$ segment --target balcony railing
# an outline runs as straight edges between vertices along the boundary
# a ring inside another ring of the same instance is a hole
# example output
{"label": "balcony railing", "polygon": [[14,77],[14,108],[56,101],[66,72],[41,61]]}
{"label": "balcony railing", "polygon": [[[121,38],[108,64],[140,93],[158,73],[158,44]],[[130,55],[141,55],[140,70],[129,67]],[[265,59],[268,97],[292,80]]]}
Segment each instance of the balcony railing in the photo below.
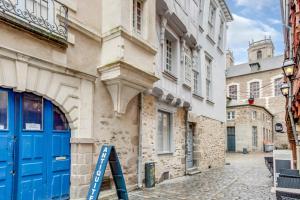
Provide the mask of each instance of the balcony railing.
{"label": "balcony railing", "polygon": [[67,40],[68,30],[67,22],[68,12],[68,8],[64,5],[55,0],[0,0],[0,16],[2,11],[2,17],[13,17],[21,22],[25,22],[30,25],[32,29],[38,28],[47,33],[49,33]]}

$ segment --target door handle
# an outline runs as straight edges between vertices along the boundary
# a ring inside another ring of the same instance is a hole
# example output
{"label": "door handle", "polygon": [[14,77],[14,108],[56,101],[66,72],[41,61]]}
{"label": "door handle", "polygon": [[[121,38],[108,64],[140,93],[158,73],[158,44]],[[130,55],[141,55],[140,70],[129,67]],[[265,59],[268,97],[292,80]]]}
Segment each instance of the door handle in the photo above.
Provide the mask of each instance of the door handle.
{"label": "door handle", "polygon": [[10,173],[11,174],[14,176],[15,175],[15,171],[13,170],[11,170]]}

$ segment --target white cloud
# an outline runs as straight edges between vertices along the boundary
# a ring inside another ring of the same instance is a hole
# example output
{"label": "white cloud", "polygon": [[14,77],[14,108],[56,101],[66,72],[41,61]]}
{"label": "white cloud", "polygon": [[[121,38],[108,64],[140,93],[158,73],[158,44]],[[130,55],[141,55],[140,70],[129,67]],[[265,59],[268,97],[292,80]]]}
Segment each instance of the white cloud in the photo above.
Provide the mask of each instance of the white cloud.
{"label": "white cloud", "polygon": [[249,42],[250,41],[254,40],[259,40],[263,39],[267,36],[271,36],[274,43],[275,43],[282,40],[281,33],[274,28],[267,24],[237,15],[238,14],[233,14],[234,20],[234,21],[229,24],[228,35],[228,48],[232,50],[233,50],[236,62],[239,63],[248,61],[247,60],[247,50]]}
{"label": "white cloud", "polygon": [[240,6],[244,6],[250,9],[260,10],[266,7],[268,7],[272,4],[274,0],[235,0],[237,5]]}
{"label": "white cloud", "polygon": [[278,19],[275,19],[271,18],[267,20],[270,24],[275,25],[282,24],[282,21]]}

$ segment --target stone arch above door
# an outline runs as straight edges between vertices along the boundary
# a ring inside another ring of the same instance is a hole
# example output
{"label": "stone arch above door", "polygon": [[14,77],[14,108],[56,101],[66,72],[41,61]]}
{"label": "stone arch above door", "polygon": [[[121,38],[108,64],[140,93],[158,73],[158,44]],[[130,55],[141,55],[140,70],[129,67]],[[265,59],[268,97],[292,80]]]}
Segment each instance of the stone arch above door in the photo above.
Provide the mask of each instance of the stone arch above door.
{"label": "stone arch above door", "polygon": [[[80,112],[80,108],[83,100],[85,105],[89,105],[91,108],[86,108],[91,111],[90,115],[92,115],[92,91],[93,89],[92,82],[87,80],[70,75],[64,74],[62,68],[58,72],[59,67],[51,63],[44,62],[28,56],[17,53],[12,53],[7,57],[3,57],[0,51],[0,87],[11,88],[17,92],[22,92],[27,91],[43,97],[49,100],[64,112],[69,122],[72,132],[76,132],[79,127],[81,113]],[[92,128],[88,118],[86,115],[82,123],[86,123],[81,127],[88,127],[86,132],[91,132],[87,134],[91,137]],[[89,87],[87,88],[81,89],[84,87]]]}

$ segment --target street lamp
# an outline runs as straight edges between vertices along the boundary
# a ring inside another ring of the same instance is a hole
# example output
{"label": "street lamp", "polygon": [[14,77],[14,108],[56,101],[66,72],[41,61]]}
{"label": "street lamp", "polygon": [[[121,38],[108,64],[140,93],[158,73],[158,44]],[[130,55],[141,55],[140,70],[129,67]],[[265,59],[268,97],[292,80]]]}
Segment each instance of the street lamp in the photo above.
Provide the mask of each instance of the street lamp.
{"label": "street lamp", "polygon": [[289,85],[287,83],[283,83],[280,88],[281,91],[283,96],[287,97],[289,94]]}
{"label": "street lamp", "polygon": [[293,60],[291,59],[289,60],[284,61],[284,63],[282,67],[282,69],[286,77],[287,77],[291,80],[292,77],[294,73],[294,68],[295,64]]}

